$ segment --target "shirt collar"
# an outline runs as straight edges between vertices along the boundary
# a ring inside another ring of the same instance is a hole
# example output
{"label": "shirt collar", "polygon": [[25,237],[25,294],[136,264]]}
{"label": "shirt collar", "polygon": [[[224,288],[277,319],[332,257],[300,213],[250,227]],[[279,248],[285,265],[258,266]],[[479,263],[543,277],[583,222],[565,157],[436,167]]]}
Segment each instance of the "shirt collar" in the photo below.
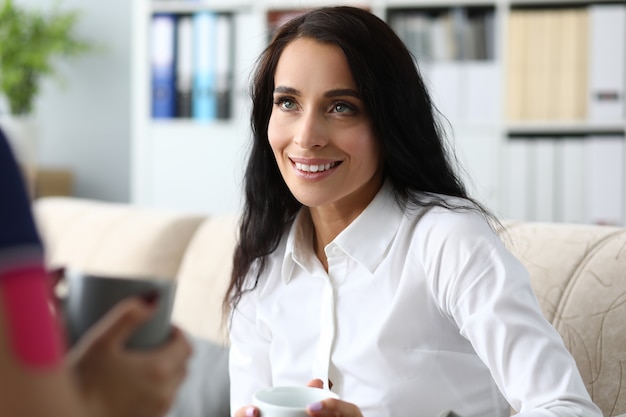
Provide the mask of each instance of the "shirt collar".
{"label": "shirt collar", "polygon": [[[371,272],[374,272],[383,259],[396,234],[403,216],[403,210],[397,203],[392,193],[392,186],[386,180],[375,197],[360,215],[329,244],[325,249],[331,246],[339,247],[342,251]],[[313,248],[313,227],[308,208],[302,208],[296,217],[287,237],[285,253],[282,266],[282,278],[286,284],[292,279],[295,266],[298,265],[310,273],[319,267]]]}

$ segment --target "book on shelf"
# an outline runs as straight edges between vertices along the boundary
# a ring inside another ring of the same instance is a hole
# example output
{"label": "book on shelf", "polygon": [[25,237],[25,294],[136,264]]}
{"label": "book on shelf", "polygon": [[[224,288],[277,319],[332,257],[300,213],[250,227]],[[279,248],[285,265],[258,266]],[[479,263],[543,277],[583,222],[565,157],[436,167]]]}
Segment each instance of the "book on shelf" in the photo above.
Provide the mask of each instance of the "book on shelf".
{"label": "book on shelf", "polygon": [[512,121],[603,121],[620,122],[624,120],[624,97],[626,4],[592,4],[588,6],[573,6],[549,8],[515,8],[509,13],[507,47],[506,76],[506,98],[507,118]]}
{"label": "book on shelf", "polygon": [[584,7],[564,9],[557,14],[555,25],[558,29],[556,33],[558,53],[559,58],[555,60],[555,67],[552,72],[556,74],[554,78],[554,89],[556,97],[553,112],[550,117],[555,120],[585,120],[587,113],[587,90],[589,51],[588,13]]}
{"label": "book on shelf", "polygon": [[594,4],[589,6],[590,53],[589,70],[589,121],[623,121],[625,117],[624,108],[625,81],[626,67],[625,63],[626,37],[626,4]]}
{"label": "book on shelf", "polygon": [[174,118],[176,110],[175,97],[176,93],[175,78],[175,29],[176,17],[172,14],[156,14],[152,16],[150,42],[151,40],[151,59],[150,63],[151,71],[151,113],[153,118],[160,119]]}
{"label": "book on shelf", "polygon": [[429,34],[427,38],[431,45],[427,47],[428,52],[427,59],[437,62],[450,61],[457,59],[458,49],[458,44],[456,39],[454,23],[449,13],[444,13],[430,18],[426,27],[428,28]]}
{"label": "book on shelf", "polygon": [[432,57],[430,36],[431,31],[429,28],[430,24],[430,20],[425,14],[414,11],[408,12],[395,12],[390,15],[389,20],[390,25],[396,33],[403,41],[406,46],[418,63],[428,60]]}
{"label": "book on shelf", "polygon": [[494,59],[494,10],[490,8],[469,8],[456,6],[444,9],[427,9],[393,10],[389,16],[389,23],[392,28],[404,42],[419,63],[429,61],[469,61]]}
{"label": "book on shelf", "polygon": [[528,41],[527,34],[527,20],[525,14],[520,11],[513,10],[509,16],[508,21],[508,30],[506,54],[506,112],[508,120],[515,121],[523,120],[523,112],[526,83],[525,68],[524,70],[526,44]]}
{"label": "book on shelf", "polygon": [[435,105],[447,119],[452,121],[489,122],[497,119],[499,115],[498,83],[497,68],[494,61],[495,54],[494,25],[495,12],[493,8],[477,7],[459,7],[455,6],[446,8],[402,9],[390,11],[388,19],[392,27],[416,59]]}
{"label": "book on shelf", "polygon": [[541,9],[525,12],[528,20],[528,40],[525,51],[526,57],[524,69],[527,78],[525,94],[527,94],[522,111],[523,117],[528,120],[552,120],[551,112],[554,108],[558,93],[552,87],[556,81],[555,64],[558,54],[559,47],[556,43],[557,38],[556,33],[558,29],[555,25],[557,20],[557,12],[551,9]]}

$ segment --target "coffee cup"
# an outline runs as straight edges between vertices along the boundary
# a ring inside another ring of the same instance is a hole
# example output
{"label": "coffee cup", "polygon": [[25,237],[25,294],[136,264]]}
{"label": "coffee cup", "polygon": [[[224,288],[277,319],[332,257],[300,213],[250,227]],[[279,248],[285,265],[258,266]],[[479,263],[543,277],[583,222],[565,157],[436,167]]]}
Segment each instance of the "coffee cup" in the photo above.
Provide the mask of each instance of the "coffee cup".
{"label": "coffee cup", "polygon": [[329,390],[317,388],[301,386],[279,386],[260,389],[254,394],[252,404],[258,408],[261,413],[261,417],[309,417],[306,411],[308,405],[322,401],[329,398],[339,399],[338,395]]}
{"label": "coffee cup", "polygon": [[129,278],[112,276],[85,274],[75,270],[68,270],[65,274],[65,281],[67,285],[67,294],[63,302],[63,309],[66,327],[70,344],[74,344],[117,303],[129,297],[141,297],[145,299],[154,299],[157,304],[156,309],[148,320],[137,328],[127,341],[127,347],[134,349],[150,349],[158,346],[167,340],[171,331],[171,314],[173,306],[175,291],[175,283],[169,279],[149,278]]}

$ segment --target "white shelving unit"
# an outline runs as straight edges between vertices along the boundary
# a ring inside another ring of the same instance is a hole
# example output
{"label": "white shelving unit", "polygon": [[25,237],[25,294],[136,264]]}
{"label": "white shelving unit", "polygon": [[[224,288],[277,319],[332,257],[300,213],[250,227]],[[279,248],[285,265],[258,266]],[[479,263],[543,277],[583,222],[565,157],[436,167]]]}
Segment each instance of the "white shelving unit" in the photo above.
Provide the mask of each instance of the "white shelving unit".
{"label": "white shelving unit", "polygon": [[[132,122],[132,201],[137,204],[217,213],[237,211],[241,201],[241,184],[249,136],[249,102],[248,93],[249,77],[255,60],[267,42],[267,13],[272,10],[285,10],[313,7],[338,3],[318,0],[301,1],[273,0],[186,1],[182,0],[135,0],[133,21]],[[538,135],[547,136],[577,135],[611,133],[624,135],[626,124],[624,119],[607,123],[575,121],[507,122],[505,105],[507,98],[506,74],[508,19],[512,11],[520,7],[544,7],[585,6],[599,2],[576,0],[491,0],[438,1],[434,0],[362,0],[342,3],[368,7],[374,13],[385,20],[396,10],[426,10],[459,7],[492,9],[494,13],[495,47],[494,58],[486,62],[452,63],[442,65],[487,66],[493,76],[480,82],[466,83],[462,75],[458,85],[459,93],[470,87],[494,94],[490,104],[495,107],[489,117],[478,119],[472,116],[455,118],[447,114],[442,92],[434,88],[431,92],[450,123],[451,135],[458,157],[468,173],[468,184],[473,193],[500,216],[506,218],[514,213],[510,206],[508,168],[512,162],[507,148],[510,136]],[[235,34],[234,83],[231,119],[202,124],[191,120],[153,120],[150,116],[150,94],[149,33],[151,16],[158,12],[189,14],[203,10],[212,10],[232,14]],[[426,82],[436,84],[436,72],[425,71]],[[626,190],[623,194],[622,219],[626,219]],[[626,184],[626,171],[622,167],[623,184]]]}

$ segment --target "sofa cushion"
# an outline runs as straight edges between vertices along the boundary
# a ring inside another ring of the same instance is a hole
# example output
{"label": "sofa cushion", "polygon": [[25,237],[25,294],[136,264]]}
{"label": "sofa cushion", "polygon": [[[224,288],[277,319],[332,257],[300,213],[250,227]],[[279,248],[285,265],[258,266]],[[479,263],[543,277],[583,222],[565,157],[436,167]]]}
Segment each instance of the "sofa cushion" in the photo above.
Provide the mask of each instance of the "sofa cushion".
{"label": "sofa cushion", "polygon": [[237,223],[238,217],[234,215],[222,215],[208,218],[198,229],[194,235],[187,249],[178,273],[178,287],[173,312],[173,321],[192,334],[197,337],[207,339],[219,344],[228,345],[227,331],[222,314],[222,300],[229,283],[230,276],[232,271],[232,259],[236,243]]}
{"label": "sofa cushion", "polygon": [[533,288],[545,314],[562,336],[565,344],[574,357],[592,399],[602,408],[604,415],[610,416],[626,412],[626,333],[623,328],[626,315],[626,229],[601,226],[564,224],[518,223],[510,226],[504,240],[529,271]]}
{"label": "sofa cushion", "polygon": [[171,279],[175,278],[184,253],[191,238],[205,216],[148,208],[134,207],[130,210],[128,204],[111,203],[66,197],[49,197],[36,200],[33,204],[33,210],[45,247],[48,266],[53,267],[69,267],[96,274],[117,275],[131,277],[158,277]]}

